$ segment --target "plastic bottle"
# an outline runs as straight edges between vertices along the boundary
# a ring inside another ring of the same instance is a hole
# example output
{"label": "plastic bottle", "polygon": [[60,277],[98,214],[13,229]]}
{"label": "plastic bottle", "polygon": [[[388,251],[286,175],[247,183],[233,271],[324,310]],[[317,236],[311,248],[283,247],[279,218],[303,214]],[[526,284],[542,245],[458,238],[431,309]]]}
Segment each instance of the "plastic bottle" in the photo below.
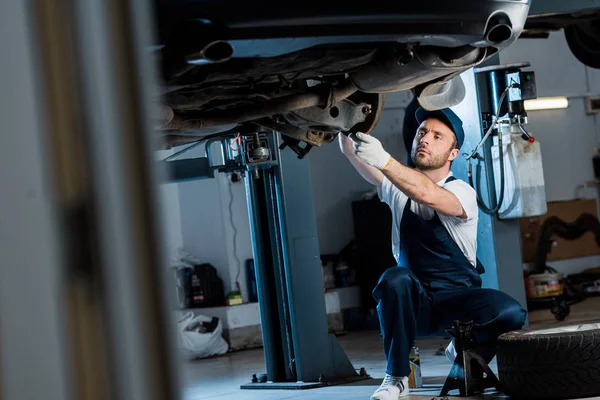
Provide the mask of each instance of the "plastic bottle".
{"label": "plastic bottle", "polygon": [[[503,143],[504,175],[504,198],[498,214],[500,219],[509,219],[544,215],[547,211],[546,195],[540,143],[536,140],[529,141],[522,139],[522,133],[517,126],[512,125],[509,127],[503,126],[501,130]],[[494,138],[494,144],[491,150],[494,168],[494,173],[496,188],[496,194],[499,195],[500,191],[501,179],[499,157],[499,144],[497,138]]]}
{"label": "plastic bottle", "polygon": [[419,348],[413,345],[409,356],[411,373],[409,377],[409,388],[419,388],[423,386],[421,370],[420,363],[420,359]]}

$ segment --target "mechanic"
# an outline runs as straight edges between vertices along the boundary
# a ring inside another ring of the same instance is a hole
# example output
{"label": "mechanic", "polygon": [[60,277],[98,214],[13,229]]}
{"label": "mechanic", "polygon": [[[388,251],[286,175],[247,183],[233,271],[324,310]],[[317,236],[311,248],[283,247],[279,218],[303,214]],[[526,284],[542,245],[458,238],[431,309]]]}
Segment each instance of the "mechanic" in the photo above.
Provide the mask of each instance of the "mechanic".
{"label": "mechanic", "polygon": [[[481,287],[483,269],[476,256],[478,209],[475,190],[465,182],[455,178],[450,170],[452,161],[457,157],[464,140],[462,122],[452,110],[447,109],[431,112],[418,108],[415,114],[419,126],[412,145],[411,157],[416,167],[410,168],[395,160],[375,137],[361,133],[339,136],[341,150],[362,177],[377,188],[379,198],[391,208],[393,224],[392,231],[392,249],[398,265],[385,271],[373,291],[377,306],[387,366],[385,378],[373,395],[371,400],[391,400],[408,394],[409,353],[416,337],[447,336],[446,328],[451,328],[454,320],[475,322],[473,337],[484,346],[479,353],[488,364],[495,356],[495,340],[502,333],[523,328],[527,313],[515,299],[500,291]],[[452,363],[456,354],[452,342],[445,352]]]}

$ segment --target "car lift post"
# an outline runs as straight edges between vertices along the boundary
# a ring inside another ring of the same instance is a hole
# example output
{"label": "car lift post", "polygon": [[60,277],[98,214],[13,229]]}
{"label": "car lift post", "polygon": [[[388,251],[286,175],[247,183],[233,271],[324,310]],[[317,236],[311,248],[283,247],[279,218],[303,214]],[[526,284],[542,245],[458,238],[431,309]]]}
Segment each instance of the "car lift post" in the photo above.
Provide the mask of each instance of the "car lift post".
{"label": "car lift post", "polygon": [[[279,133],[263,133],[259,138],[244,140],[244,162],[249,170],[245,177],[255,261],[266,367],[266,376],[241,387],[247,389],[286,388],[303,389],[352,380],[363,379],[366,375],[357,373],[333,334],[328,333],[322,273],[308,159],[302,159],[285,147]],[[263,158],[258,160],[255,154],[259,154]]]}

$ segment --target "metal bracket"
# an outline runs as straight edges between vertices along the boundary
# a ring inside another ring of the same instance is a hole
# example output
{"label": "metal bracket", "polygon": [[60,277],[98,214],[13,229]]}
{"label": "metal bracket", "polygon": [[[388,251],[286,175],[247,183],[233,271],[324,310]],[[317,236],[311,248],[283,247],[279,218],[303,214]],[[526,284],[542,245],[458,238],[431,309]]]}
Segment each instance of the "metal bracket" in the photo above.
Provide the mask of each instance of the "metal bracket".
{"label": "metal bracket", "polygon": [[279,147],[280,151],[288,147],[297,154],[299,159],[303,159],[308,153],[312,148],[313,146],[307,143],[304,148],[300,146],[300,141],[296,139],[286,136],[282,136],[283,143]]}
{"label": "metal bracket", "polygon": [[[215,175],[215,171],[220,172],[228,173],[244,171],[246,167],[242,161],[241,150],[241,146],[237,149],[232,149],[232,144],[238,140],[238,138],[226,137],[221,137],[195,143],[181,150],[162,160],[165,163],[169,182],[181,182],[193,180],[208,179],[212,179]],[[176,160],[171,160],[193,149],[204,143],[206,157],[194,157]],[[214,161],[212,144],[219,143],[222,164],[216,165]]]}
{"label": "metal bracket", "polygon": [[206,157],[201,157],[197,158],[194,158],[170,161],[164,161],[167,167],[166,169],[168,173],[168,181],[172,183],[175,182],[183,182],[193,180],[206,179],[210,179],[214,178],[214,169],[211,168],[209,164],[209,159]]}

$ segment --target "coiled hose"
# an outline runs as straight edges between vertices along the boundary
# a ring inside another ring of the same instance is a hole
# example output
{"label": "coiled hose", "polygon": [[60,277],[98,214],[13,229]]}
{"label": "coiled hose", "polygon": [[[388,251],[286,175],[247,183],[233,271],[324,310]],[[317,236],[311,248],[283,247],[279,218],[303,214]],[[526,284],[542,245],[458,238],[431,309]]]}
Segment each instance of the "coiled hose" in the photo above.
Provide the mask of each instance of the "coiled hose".
{"label": "coiled hose", "polygon": [[470,185],[475,188],[477,195],[477,202],[481,210],[486,214],[493,215],[499,211],[503,203],[505,187],[504,157],[502,138],[501,132],[498,136],[499,153],[500,175],[500,191],[496,206],[492,208],[487,206],[480,197],[481,190],[480,185],[481,180],[480,167],[478,167],[477,176],[477,182],[476,187],[473,183],[472,164],[470,160],[468,160],[468,177]]}

